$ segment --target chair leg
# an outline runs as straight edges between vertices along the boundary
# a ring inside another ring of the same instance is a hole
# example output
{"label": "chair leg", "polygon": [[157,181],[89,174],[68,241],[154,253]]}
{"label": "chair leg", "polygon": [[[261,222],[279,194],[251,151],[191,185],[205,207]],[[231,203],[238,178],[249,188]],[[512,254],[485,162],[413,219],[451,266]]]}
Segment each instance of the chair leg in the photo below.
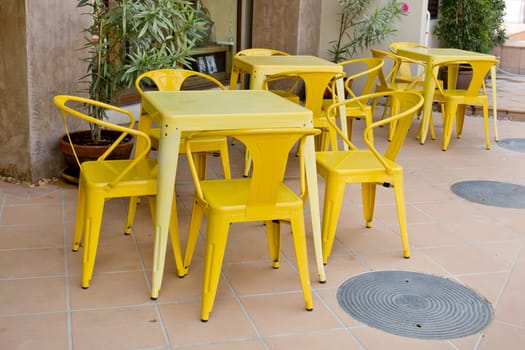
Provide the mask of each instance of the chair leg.
{"label": "chair leg", "polygon": [[329,256],[330,256],[334,241],[339,217],[346,185],[342,178],[335,176],[328,176],[325,180],[326,185],[325,192],[322,226],[322,239],[323,263],[326,264]]}
{"label": "chair leg", "polygon": [[251,156],[247,150],[245,152],[245,159],[243,176],[248,178],[250,170],[251,166]]}
{"label": "chair leg", "polygon": [[353,123],[354,117],[347,117],[347,136],[348,140],[352,141],[352,137]]}
{"label": "chair leg", "polygon": [[395,198],[398,215],[399,224],[402,243],[403,253],[404,258],[410,258],[410,250],[409,246],[407,228],[405,203],[404,190],[403,175],[401,174],[396,176],[394,182],[394,186]]}
{"label": "chair leg", "polygon": [[187,275],[191,263],[196,244],[199,234],[199,230],[202,222],[203,214],[203,210],[201,206],[195,203],[195,199],[192,210],[190,225],[188,232],[184,257],[184,271]]}
{"label": "chair leg", "polygon": [[231,179],[231,172],[228,147],[228,142],[226,139],[219,150],[225,179]]}
{"label": "chair leg", "polygon": [[458,139],[460,139],[462,135],[462,131],[464,122],[465,115],[466,105],[462,104],[457,107],[456,116],[456,134]]}
{"label": "chair leg", "polygon": [[313,311],[313,302],[310,282],[308,264],[307,248],[306,243],[304,222],[304,218],[301,211],[301,215],[294,215],[291,219],[292,235],[294,243],[298,270],[304,297],[306,311]]}
{"label": "chair leg", "polygon": [[274,269],[278,269],[280,264],[280,244],[281,240],[280,227],[280,222],[277,220],[269,220],[265,221],[265,225],[267,233],[267,237],[270,255],[272,262],[272,266]]}
{"label": "chair leg", "polygon": [[443,115],[443,132],[442,151],[446,151],[450,142],[452,131],[452,125],[455,118],[457,107],[454,103],[450,102],[445,104],[445,112]]}
{"label": "chair leg", "polygon": [[131,232],[132,228],[133,227],[136,214],[136,210],[138,205],[140,202],[140,197],[132,197],[129,199],[128,212],[126,227],[124,234],[128,236]]}
{"label": "chair leg", "polygon": [[[176,195],[174,194],[172,202],[172,209],[170,217],[170,227],[169,232],[172,245],[172,249],[174,254],[174,258],[178,275],[180,277],[184,277],[186,274],[186,270],[184,267],[182,255],[182,251],[180,243],[180,233],[178,225],[178,215],[176,203]],[[150,202],[155,203],[155,198],[151,197]]]}
{"label": "chair leg", "polygon": [[202,180],[206,178],[206,156],[207,156],[206,152],[199,152],[193,154],[195,166],[197,170],[199,178],[200,179]]}
{"label": "chair leg", "polygon": [[86,195],[85,185],[82,180],[82,175],[80,175],[77,198],[76,218],[75,225],[74,235],[72,249],[75,252],[79,250],[81,239],[82,241],[82,235],[85,229],[85,225]]}
{"label": "chair leg", "polygon": [[105,199],[103,195],[96,192],[88,190],[86,194],[86,220],[83,252],[82,265],[82,278],[81,287],[85,289],[89,287],[92,278],[96,256],[99,238]]}
{"label": "chair leg", "polygon": [[363,210],[365,221],[366,227],[368,228],[372,227],[372,223],[373,219],[375,203],[376,189],[376,183],[362,183],[362,200]]}
{"label": "chair leg", "polygon": [[206,237],[206,244],[204,260],[204,273],[202,291],[202,306],[201,321],[207,322],[212,311],[217,290],[221,272],[228,234],[230,222],[223,217],[211,214],[208,218],[208,225]]}

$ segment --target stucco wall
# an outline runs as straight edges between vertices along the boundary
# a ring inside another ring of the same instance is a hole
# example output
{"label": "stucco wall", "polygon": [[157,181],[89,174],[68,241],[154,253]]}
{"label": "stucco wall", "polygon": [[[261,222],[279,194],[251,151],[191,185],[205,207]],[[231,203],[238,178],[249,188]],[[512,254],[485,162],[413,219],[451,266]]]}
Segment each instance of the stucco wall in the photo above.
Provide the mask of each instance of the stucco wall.
{"label": "stucco wall", "polygon": [[1,0],[0,5],[0,151],[2,155],[0,159],[0,175],[30,178],[31,166],[29,156],[29,119],[24,116],[28,116],[27,91],[27,72],[25,34],[25,7],[22,1],[15,0]]}
{"label": "stucco wall", "polygon": [[2,99],[0,114],[0,150],[3,155],[0,159],[0,176],[12,176],[21,180],[35,182],[42,178],[59,175],[63,160],[57,146],[57,138],[64,132],[58,113],[52,102],[52,96],[61,93],[80,94],[79,77],[86,71],[80,60],[81,53],[78,49],[82,46],[82,22],[86,16],[80,16],[81,11],[77,9],[75,1],[49,0],[45,1],[37,0],[1,0],[0,7],[0,93]]}

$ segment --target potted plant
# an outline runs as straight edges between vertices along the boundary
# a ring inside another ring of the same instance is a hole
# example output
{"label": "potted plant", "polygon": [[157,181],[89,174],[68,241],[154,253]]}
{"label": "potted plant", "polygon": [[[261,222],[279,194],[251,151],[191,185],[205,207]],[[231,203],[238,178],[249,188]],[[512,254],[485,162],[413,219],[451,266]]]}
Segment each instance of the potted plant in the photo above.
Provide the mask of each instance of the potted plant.
{"label": "potted plant", "polygon": [[407,14],[409,9],[407,4],[396,0],[390,0],[384,7],[378,8],[370,13],[368,11],[372,0],[337,0],[342,9],[339,15],[339,31],[337,39],[330,42],[331,47],[328,51],[332,61],[337,63],[350,58],[358,52],[386,39],[390,35],[397,31],[394,24],[400,17]]}
{"label": "potted plant", "polygon": [[[506,36],[506,32],[504,26],[505,4],[505,0],[441,0],[439,6],[439,16],[438,21],[432,32],[440,39],[440,46],[450,48],[454,48],[488,54],[497,46],[505,42]],[[470,80],[468,77],[464,78],[458,77],[458,84],[467,85]],[[447,78],[443,71],[440,77]]]}
{"label": "potted plant", "polygon": [[503,44],[506,38],[506,34],[504,26],[505,4],[505,0],[441,0],[439,6],[439,18],[433,32],[441,41],[441,46],[489,54],[497,45]]}
{"label": "potted plant", "polygon": [[[122,93],[133,86],[135,79],[144,72],[155,69],[179,66],[190,66],[192,60],[190,50],[207,35],[210,25],[209,19],[202,13],[201,0],[78,0],[77,7],[90,9],[86,14],[91,17],[91,25],[84,29],[86,41],[83,48],[87,54],[83,59],[87,66],[87,74],[80,79],[86,83],[89,98],[114,105]],[[78,143],[90,143],[99,148],[107,143],[103,140],[107,137],[98,126],[92,125],[86,141],[79,135]],[[104,110],[90,106],[87,112],[99,120],[107,117]],[[61,144],[61,149],[66,153],[66,158],[73,158],[71,148],[66,138]],[[78,176],[78,167],[74,161],[68,171],[69,175]],[[97,150],[94,157],[98,157],[103,151]],[[130,148],[125,152],[129,156]],[[84,160],[94,156],[87,156]]]}

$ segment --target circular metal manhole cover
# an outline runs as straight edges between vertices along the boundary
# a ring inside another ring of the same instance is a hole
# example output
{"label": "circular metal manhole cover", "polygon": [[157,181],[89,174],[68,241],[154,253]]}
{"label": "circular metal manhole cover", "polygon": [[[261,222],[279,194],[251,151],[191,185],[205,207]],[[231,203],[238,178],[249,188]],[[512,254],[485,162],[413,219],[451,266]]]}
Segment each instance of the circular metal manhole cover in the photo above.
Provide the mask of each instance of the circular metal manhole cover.
{"label": "circular metal manhole cover", "polygon": [[500,146],[507,149],[519,152],[525,152],[525,138],[508,138],[510,139],[506,139],[500,140],[496,143]]}
{"label": "circular metal manhole cover", "polygon": [[497,181],[486,181],[476,180],[474,181],[465,181],[456,183],[451,186],[451,190],[457,195],[463,198],[476,203],[493,206],[506,208],[525,209],[525,186]]}
{"label": "circular metal manhole cover", "polygon": [[342,308],[355,319],[373,327],[395,335],[421,339],[454,339],[474,334],[484,329],[491,321],[493,317],[493,310],[491,305],[486,299],[467,287],[444,278],[421,273],[402,271],[376,271],[362,274],[351,278],[344,282],[337,290],[337,299]]}

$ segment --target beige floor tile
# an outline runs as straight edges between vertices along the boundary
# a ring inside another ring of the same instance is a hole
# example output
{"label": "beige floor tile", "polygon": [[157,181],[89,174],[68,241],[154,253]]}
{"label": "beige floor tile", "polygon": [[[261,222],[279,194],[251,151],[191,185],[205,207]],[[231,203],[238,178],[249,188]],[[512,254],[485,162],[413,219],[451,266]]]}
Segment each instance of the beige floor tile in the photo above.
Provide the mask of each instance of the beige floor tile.
{"label": "beige floor tile", "polygon": [[323,349],[326,350],[331,350],[350,349],[348,350],[360,349],[352,336],[347,331],[340,330],[316,332],[311,334],[287,335],[265,338],[271,350],[286,350],[290,349],[313,350]]}
{"label": "beige floor tile", "polygon": [[479,274],[471,275],[465,275],[456,277],[459,281],[461,283],[472,289],[480,295],[487,299],[492,305],[494,307],[506,285],[508,273],[504,272],[500,272],[498,273]]}
{"label": "beige floor tile", "polygon": [[177,349],[186,350],[244,350],[248,349],[253,350],[262,350],[266,349],[262,340],[235,340],[231,341],[226,341],[218,343],[214,342],[207,344],[200,344],[196,345],[194,344],[187,346],[178,346]]}
{"label": "beige floor tile", "polygon": [[228,264],[222,267],[225,274],[236,292],[239,296],[268,293],[277,293],[293,291],[301,291],[301,286],[298,272],[285,260],[281,260],[279,269],[273,269],[271,261],[269,260],[265,262],[260,262],[236,264]]}
{"label": "beige floor tile", "polygon": [[162,331],[160,322],[157,314],[153,306],[122,308],[117,308],[97,310],[76,311],[72,313],[72,336],[74,349],[91,349],[95,348],[104,349],[129,349],[160,348],[166,346],[166,341]]}
{"label": "beige floor tile", "polygon": [[519,350],[523,349],[523,344],[525,344],[525,329],[522,327],[517,327],[496,321],[485,331],[485,337],[482,339],[478,348],[480,350],[502,349],[509,350]]}
{"label": "beige floor tile", "polygon": [[20,249],[3,251],[0,255],[0,266],[9,267],[0,270],[0,278],[22,278],[48,276],[65,276],[64,263],[64,248],[45,248],[43,249]]}
{"label": "beige floor tile", "polygon": [[351,328],[352,333],[360,343],[365,345],[367,350],[383,350],[387,348],[391,350],[419,350],[423,349],[428,350],[455,350],[454,346],[449,341],[441,340],[416,339],[394,335],[369,327]]}
{"label": "beige floor tile", "polygon": [[58,313],[31,315],[24,316],[4,317],[0,317],[0,342],[3,349],[17,349],[21,350],[42,349],[67,349],[69,336],[68,333],[68,327],[67,314],[64,312]]}
{"label": "beige floor tile", "polygon": [[32,224],[37,225],[41,225],[59,223],[63,222],[63,209],[61,204],[47,204],[45,205],[27,205],[5,206],[2,211],[0,218],[0,225],[23,225],[28,223],[29,219]]}
{"label": "beige floor tile", "polygon": [[294,293],[289,293],[255,296],[251,296],[242,298],[242,302],[261,335],[268,336],[300,332],[311,332],[341,327],[340,323],[337,319],[323,304],[319,299],[314,297],[313,303],[314,307],[313,311],[306,311],[302,293],[298,292]]}
{"label": "beige floor tile", "polygon": [[200,302],[173,304],[160,304],[159,306],[167,331],[171,344],[175,347],[179,347],[192,344],[201,345],[211,343],[219,343],[234,340],[238,341],[247,340],[251,340],[256,337],[256,333],[249,319],[247,319],[241,307],[237,301],[230,299],[220,299],[215,302],[214,309],[210,315],[209,321],[205,323],[201,322],[201,306]]}
{"label": "beige floor tile", "polygon": [[1,235],[0,244],[0,250],[5,249],[16,249],[21,248],[25,249],[38,248],[64,248],[64,233],[65,235],[64,225],[60,223],[51,223],[53,224],[41,225],[26,225],[0,226]]}
{"label": "beige floor tile", "polygon": [[0,314],[5,315],[11,315],[33,313],[56,312],[65,312],[67,307],[65,281],[63,276],[53,278],[16,279],[12,280],[0,280]]}
{"label": "beige floor tile", "polygon": [[470,274],[477,273],[500,272],[508,269],[507,264],[495,258],[488,253],[476,246],[468,245],[470,246],[458,246],[450,247],[425,249],[421,251],[452,274]]}
{"label": "beige floor tile", "polygon": [[147,287],[144,274],[141,270],[136,272],[104,273],[95,275],[88,289],[81,289],[81,283],[80,276],[71,276],[69,286],[71,308],[75,310],[126,306],[133,305],[138,305],[151,304],[150,295],[150,291]]}

